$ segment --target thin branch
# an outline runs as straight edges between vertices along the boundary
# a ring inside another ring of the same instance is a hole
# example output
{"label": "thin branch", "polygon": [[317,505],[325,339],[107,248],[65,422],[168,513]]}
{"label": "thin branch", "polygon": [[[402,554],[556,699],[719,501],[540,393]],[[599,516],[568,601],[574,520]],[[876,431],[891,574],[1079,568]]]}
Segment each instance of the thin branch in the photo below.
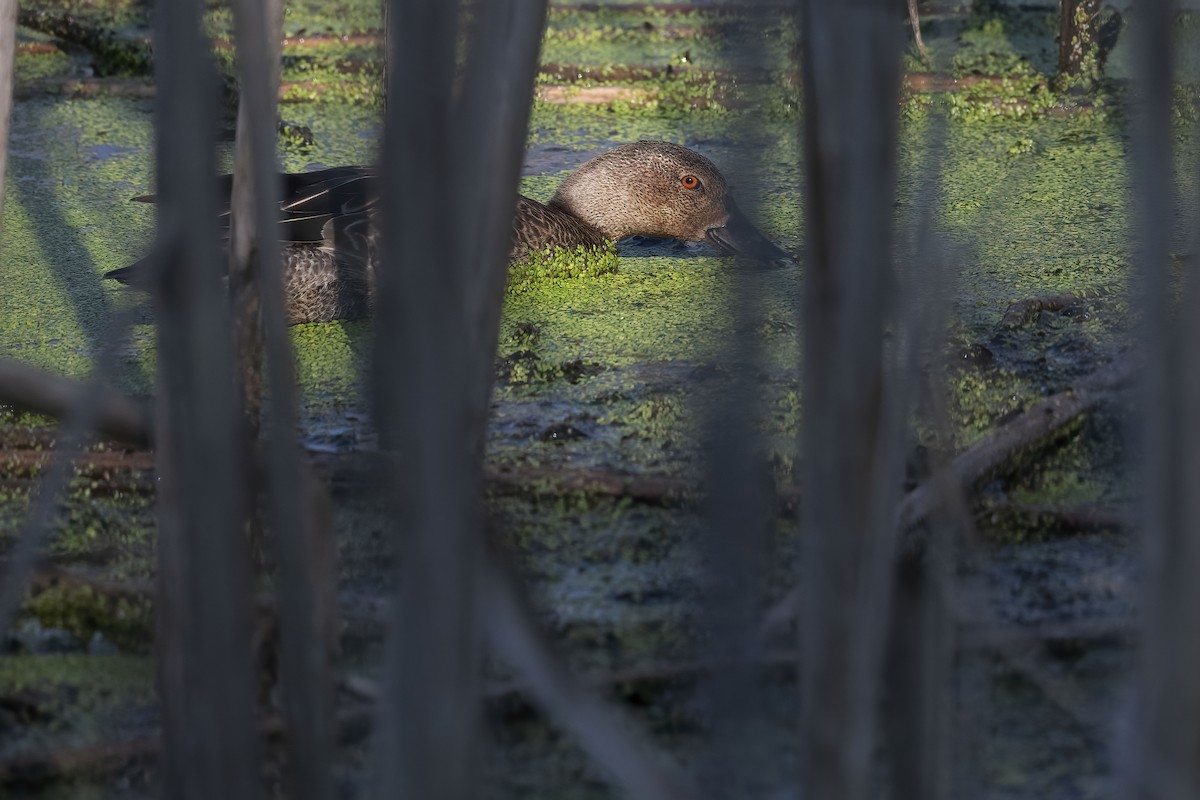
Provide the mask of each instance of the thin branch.
{"label": "thin branch", "polygon": [[1008,307],[999,325],[1003,329],[1008,329],[1021,327],[1037,321],[1043,311],[1058,312],[1078,307],[1086,302],[1083,297],[1069,293],[1048,296],[1028,299],[1012,303]]}
{"label": "thin branch", "polygon": [[161,736],[153,735],[122,741],[22,753],[0,758],[0,786],[39,785],[80,773],[112,772],[127,766],[130,761],[141,758],[159,757],[162,749]]}
{"label": "thin branch", "polygon": [[[1015,454],[1050,438],[1083,415],[1111,397],[1114,391],[1129,383],[1135,373],[1132,354],[1126,353],[1084,379],[1072,389],[1053,395],[1022,413],[954,458],[944,470],[959,486],[970,487],[1013,458]],[[940,504],[936,475],[908,493],[898,507],[897,516],[903,535],[900,551],[904,557],[914,556],[926,545],[926,534],[920,525]]]}
{"label": "thin branch", "polygon": [[575,735],[584,751],[629,795],[647,800],[698,798],[697,787],[691,786],[681,770],[640,734],[636,727],[614,706],[604,702],[563,666],[537,628],[532,612],[525,602],[511,573],[493,557],[487,564],[480,594],[481,608],[486,610],[489,633],[497,653],[523,675],[534,698],[548,714]]}
{"label": "thin branch", "polygon": [[[1011,461],[1014,455],[1050,438],[1084,414],[1113,397],[1113,392],[1128,384],[1135,372],[1131,354],[1125,354],[1086,378],[1075,388],[1052,396],[1024,412],[961,453],[927,480],[906,494],[896,510],[900,531],[899,555],[905,558],[916,557],[925,549],[928,534],[923,524],[947,502],[942,482],[948,479],[963,492]],[[767,636],[794,618],[799,608],[800,595],[795,590],[776,603],[764,616],[759,629]]]}
{"label": "thin branch", "polygon": [[[109,320],[109,330],[90,379],[71,398],[73,404],[61,410],[67,412],[59,449],[54,455],[46,477],[42,479],[37,495],[26,517],[0,587],[0,633],[7,631],[13,622],[30,577],[39,563],[55,521],[60,500],[73,476],[73,461],[71,454],[82,449],[94,429],[101,404],[105,398],[103,376],[112,372],[117,351],[127,334],[134,315],[129,310]],[[35,385],[52,386],[61,391],[64,384],[52,380],[43,382],[29,381],[30,374],[9,363],[9,373],[27,378],[23,385],[27,389]],[[61,393],[56,397],[60,401],[64,399]]]}
{"label": "thin branch", "polygon": [[79,407],[85,394],[91,390],[97,393],[94,412],[95,428],[99,434],[140,447],[148,446],[150,438],[150,413],[148,407],[105,385],[90,390],[88,383],[65,377],[10,359],[0,359],[0,403],[11,405],[25,410],[59,419],[68,419],[71,409]]}
{"label": "thin branch", "polygon": [[928,59],[929,53],[923,39],[920,24],[919,13],[917,5],[917,0],[908,0],[907,5],[909,22],[913,31],[915,42],[922,59]]}

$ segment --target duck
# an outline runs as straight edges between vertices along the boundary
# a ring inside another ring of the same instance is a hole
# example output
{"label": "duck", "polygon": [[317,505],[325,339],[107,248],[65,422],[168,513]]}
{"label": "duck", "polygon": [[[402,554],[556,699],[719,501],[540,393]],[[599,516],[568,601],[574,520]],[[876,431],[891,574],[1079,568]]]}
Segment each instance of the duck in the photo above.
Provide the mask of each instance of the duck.
{"label": "duck", "polygon": [[[618,146],[590,159],[565,178],[547,204],[519,194],[512,224],[510,263],[547,248],[605,247],[634,236],[708,243],[724,254],[739,255],[755,263],[779,265],[792,263],[791,256],[760,233],[734,202],[728,183],[711,159],[683,146],[663,141],[641,141]],[[283,247],[283,279],[289,324],[357,319],[369,315],[374,271],[377,260],[376,228],[372,222],[378,207],[378,173],[367,166],[345,166],[283,175],[279,237]],[[151,291],[149,258],[105,273],[105,277],[142,290]],[[228,175],[218,177],[223,219],[228,222],[232,177]],[[155,195],[140,195],[134,201],[154,202]]]}

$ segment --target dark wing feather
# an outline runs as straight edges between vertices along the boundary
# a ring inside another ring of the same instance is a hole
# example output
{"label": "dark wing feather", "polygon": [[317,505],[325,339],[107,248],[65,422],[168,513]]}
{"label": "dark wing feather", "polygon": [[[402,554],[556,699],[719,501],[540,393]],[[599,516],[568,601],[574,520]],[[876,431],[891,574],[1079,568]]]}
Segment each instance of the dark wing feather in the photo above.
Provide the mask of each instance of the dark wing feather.
{"label": "dark wing feather", "polygon": [[[318,194],[323,188],[359,178],[372,177],[372,169],[365,166],[345,166],[299,173],[283,173],[278,176],[282,182],[281,193],[284,207],[296,199]],[[225,213],[229,210],[233,176],[228,173],[216,177],[218,196],[220,200],[219,210]],[[157,202],[157,194],[146,194],[130,198],[133,202]]]}
{"label": "dark wing feather", "polygon": [[[377,203],[377,180],[370,168],[361,166],[347,166],[309,172],[281,175],[282,191],[280,227],[278,237],[280,241],[294,243],[320,243],[324,240],[323,229],[328,221],[340,215],[355,215],[371,211]],[[222,224],[228,226],[232,180],[232,175],[222,175],[217,177],[217,187],[220,200],[219,211]],[[149,194],[131,198],[139,202],[157,202],[157,195]]]}
{"label": "dark wing feather", "polygon": [[371,214],[364,213],[333,216],[322,227],[321,248],[335,254],[340,258],[365,264],[373,262],[376,243],[376,231],[371,222]]}

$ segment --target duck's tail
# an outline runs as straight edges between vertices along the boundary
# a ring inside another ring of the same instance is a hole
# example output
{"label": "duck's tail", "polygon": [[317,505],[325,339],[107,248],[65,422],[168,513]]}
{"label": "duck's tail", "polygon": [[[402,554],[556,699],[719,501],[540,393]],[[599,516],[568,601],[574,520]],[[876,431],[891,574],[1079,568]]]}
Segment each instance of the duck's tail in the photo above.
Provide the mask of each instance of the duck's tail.
{"label": "duck's tail", "polygon": [[125,285],[146,291],[150,291],[150,275],[152,271],[147,257],[139,260],[127,266],[105,272],[103,278],[115,280]]}

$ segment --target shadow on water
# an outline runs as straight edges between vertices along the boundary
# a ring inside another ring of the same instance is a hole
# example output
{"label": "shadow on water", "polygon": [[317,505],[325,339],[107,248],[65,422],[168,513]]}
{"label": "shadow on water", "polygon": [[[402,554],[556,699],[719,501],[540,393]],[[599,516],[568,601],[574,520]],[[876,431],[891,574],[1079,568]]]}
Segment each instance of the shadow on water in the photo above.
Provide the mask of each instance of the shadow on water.
{"label": "shadow on water", "polygon": [[[101,284],[96,265],[84,242],[82,234],[68,218],[63,206],[60,193],[50,188],[68,183],[55,172],[47,159],[31,159],[22,161],[24,174],[33,180],[16,181],[22,203],[36,220],[33,230],[47,259],[48,265],[65,298],[69,301],[90,348],[98,349],[107,333],[106,321],[111,312],[110,304]],[[40,127],[46,124],[41,113],[35,112],[35,125]]]}
{"label": "shadow on water", "polygon": [[[123,156],[134,149],[109,145],[88,148],[77,147],[80,163],[75,170],[69,163],[60,171],[54,168],[59,158],[43,157],[21,159],[19,168],[24,179],[10,183],[20,195],[19,200],[35,221],[31,228],[61,297],[67,301],[84,338],[87,353],[94,359],[117,332],[113,330],[113,308],[105,289],[98,267],[86,243],[86,228],[81,228],[68,214],[66,195],[73,191],[80,193],[81,201],[86,202],[86,194],[79,185],[87,176],[83,162]],[[29,127],[40,130],[61,130],[61,125],[52,116],[48,105],[41,103],[28,104]],[[149,386],[151,379],[142,360],[123,359],[123,369],[138,386]],[[79,136],[79,131],[68,131],[65,136]],[[95,224],[103,224],[103,218],[98,218]]]}

